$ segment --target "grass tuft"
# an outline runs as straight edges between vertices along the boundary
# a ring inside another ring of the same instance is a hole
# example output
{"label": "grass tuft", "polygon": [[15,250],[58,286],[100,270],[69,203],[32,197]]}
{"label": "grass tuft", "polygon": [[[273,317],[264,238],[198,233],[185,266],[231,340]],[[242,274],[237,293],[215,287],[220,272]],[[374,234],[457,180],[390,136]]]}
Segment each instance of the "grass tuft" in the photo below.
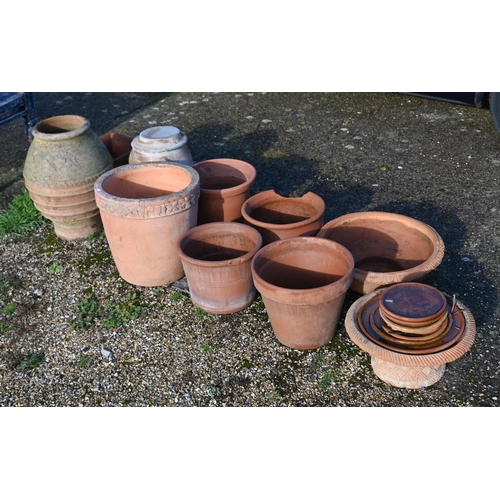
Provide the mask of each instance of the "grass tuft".
{"label": "grass tuft", "polygon": [[46,221],[42,214],[34,205],[27,190],[24,190],[22,194],[15,196],[9,205],[9,209],[0,213],[0,237],[9,234],[21,235],[33,229]]}

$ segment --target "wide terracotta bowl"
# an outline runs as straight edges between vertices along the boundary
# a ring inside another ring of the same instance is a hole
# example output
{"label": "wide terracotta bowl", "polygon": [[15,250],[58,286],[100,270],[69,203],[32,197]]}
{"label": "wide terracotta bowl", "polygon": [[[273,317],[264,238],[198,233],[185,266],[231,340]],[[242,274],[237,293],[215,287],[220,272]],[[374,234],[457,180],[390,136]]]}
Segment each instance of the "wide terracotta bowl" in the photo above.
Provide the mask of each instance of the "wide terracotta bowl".
{"label": "wide terracotta bowl", "polygon": [[431,271],[438,267],[444,257],[445,245],[439,234],[431,226],[410,217],[393,213],[373,211],[347,214],[325,224],[316,236],[340,243],[353,254],[355,262],[354,277],[351,289],[363,295],[379,288],[406,281],[419,281]]}

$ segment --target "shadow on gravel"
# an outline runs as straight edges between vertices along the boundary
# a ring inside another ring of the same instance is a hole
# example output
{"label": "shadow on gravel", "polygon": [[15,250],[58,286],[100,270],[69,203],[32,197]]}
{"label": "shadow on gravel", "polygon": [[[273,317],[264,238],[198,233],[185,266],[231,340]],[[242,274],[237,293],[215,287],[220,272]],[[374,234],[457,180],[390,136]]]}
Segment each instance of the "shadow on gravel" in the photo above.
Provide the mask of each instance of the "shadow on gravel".
{"label": "shadow on gravel", "polygon": [[378,207],[374,210],[392,212],[412,217],[426,223],[434,228],[441,236],[445,244],[445,256],[440,266],[425,278],[424,282],[437,288],[448,295],[454,295],[470,309],[478,327],[482,326],[492,319],[498,304],[498,295],[493,282],[486,277],[478,261],[465,255],[463,251],[463,245],[467,238],[466,225],[452,212],[444,210],[431,203],[421,202],[403,201],[405,202],[392,202]]}
{"label": "shadow on gravel", "polygon": [[341,189],[332,181],[326,179],[318,162],[296,155],[291,155],[275,148],[279,135],[273,131],[256,131],[234,136],[232,126],[228,124],[212,124],[199,127],[190,132],[189,139],[190,148],[195,162],[223,157],[240,159],[250,163],[257,169],[257,177],[251,194],[272,189],[282,196],[291,197],[301,196],[310,191],[322,197],[327,205],[324,217],[325,222],[345,214],[361,210],[371,202],[373,190],[354,184]]}

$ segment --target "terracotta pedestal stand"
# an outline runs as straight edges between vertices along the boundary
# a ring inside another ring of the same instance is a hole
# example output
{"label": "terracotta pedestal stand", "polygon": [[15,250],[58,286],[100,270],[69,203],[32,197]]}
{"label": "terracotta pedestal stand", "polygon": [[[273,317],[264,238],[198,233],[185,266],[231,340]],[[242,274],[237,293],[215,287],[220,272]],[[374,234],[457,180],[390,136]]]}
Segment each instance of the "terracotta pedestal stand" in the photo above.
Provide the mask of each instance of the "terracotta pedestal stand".
{"label": "terracotta pedestal stand", "polygon": [[446,364],[456,360],[465,354],[473,345],[476,330],[474,318],[468,309],[460,301],[455,301],[450,309],[452,317],[458,316],[457,322],[464,331],[458,341],[449,347],[440,351],[422,354],[395,351],[385,347],[376,342],[365,333],[362,317],[367,308],[383,293],[384,289],[372,292],[362,297],[351,306],[346,315],[345,324],[346,330],[352,341],[360,348],[371,355],[371,364],[376,375],[385,382],[393,386],[402,388],[417,389],[433,385],[440,380],[445,371]]}

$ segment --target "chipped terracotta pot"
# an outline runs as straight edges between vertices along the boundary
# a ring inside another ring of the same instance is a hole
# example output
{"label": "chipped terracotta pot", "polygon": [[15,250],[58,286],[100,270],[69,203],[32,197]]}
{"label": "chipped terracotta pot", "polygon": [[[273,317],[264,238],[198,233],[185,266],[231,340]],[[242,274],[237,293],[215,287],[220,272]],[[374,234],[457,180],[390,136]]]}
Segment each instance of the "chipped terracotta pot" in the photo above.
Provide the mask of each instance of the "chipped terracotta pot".
{"label": "chipped terracotta pot", "polygon": [[220,158],[208,160],[196,163],[192,166],[199,173],[201,189],[198,220],[200,225],[211,222],[233,222],[242,220],[241,207],[250,194],[250,190],[256,179],[256,170],[251,164],[237,159]]}
{"label": "chipped terracotta pot", "polygon": [[175,163],[157,162],[146,162],[118,167],[102,175],[95,183],[95,195],[112,255],[121,277],[127,282],[141,286],[159,286],[171,283],[185,275],[176,247],[178,239],[183,233],[196,225],[199,193],[199,175],[191,167]]}
{"label": "chipped terracotta pot", "polygon": [[101,220],[94,196],[94,184],[97,178],[112,167],[113,159],[100,138],[91,130],[89,119],[75,115],[64,115],[49,118],[37,123],[33,130],[34,139],[28,150],[23,172],[25,184],[36,207],[45,217],[53,222],[56,235],[63,240],[77,240],[84,239],[102,230]]}
{"label": "chipped terracotta pot", "polygon": [[187,145],[188,140],[186,134],[175,127],[171,126],[156,126],[145,130],[132,140],[132,150],[129,157],[129,163],[154,162],[168,161],[175,162],[191,166],[193,162],[190,150]]}
{"label": "chipped terracotta pot", "polygon": [[323,225],[323,215],[325,211],[325,204],[322,198],[310,191],[300,198],[290,198],[282,197],[273,190],[267,190],[250,197],[243,205],[241,211],[246,223],[254,227],[262,234],[265,245],[278,240],[301,236],[315,236]]}
{"label": "chipped terracotta pot", "polygon": [[[402,388],[415,389],[431,386],[440,380],[445,372],[446,364],[456,360],[462,356],[472,347],[475,337],[476,330],[474,318],[468,309],[459,301],[446,297],[449,314],[452,320],[444,337],[423,347],[392,342],[382,334],[380,321],[377,325],[377,311],[380,306],[380,301],[386,291],[397,285],[374,291],[358,299],[349,309],[346,315],[345,325],[348,335],[357,346],[371,356],[371,363],[375,374],[383,381],[393,386]],[[385,332],[393,335],[402,333],[390,329]],[[424,309],[429,304],[424,303]]]}
{"label": "chipped terracotta pot", "polygon": [[369,293],[378,288],[405,281],[419,281],[431,271],[438,267],[444,256],[445,247],[441,236],[429,225],[407,216],[391,213],[374,211],[348,214],[326,223],[318,233],[318,237],[338,242],[347,248],[352,254],[355,260],[354,279],[351,289],[362,294]]}
{"label": "chipped terracotta pot", "polygon": [[257,292],[253,283],[251,271],[251,261],[255,254],[262,247],[262,239],[258,231],[246,225],[233,222],[217,222],[201,225],[193,228],[186,232],[180,239],[177,246],[189,286],[192,301],[194,305],[208,312],[219,314],[226,314],[239,311],[250,305],[255,298]]}
{"label": "chipped terracotta pot", "polygon": [[296,237],[272,242],[258,251],[252,262],[252,274],[256,288],[260,292],[275,334],[279,341],[290,348],[303,350],[321,347],[330,341],[335,333],[346,293],[352,282],[354,260],[349,251],[339,244],[328,240],[312,237]]}

